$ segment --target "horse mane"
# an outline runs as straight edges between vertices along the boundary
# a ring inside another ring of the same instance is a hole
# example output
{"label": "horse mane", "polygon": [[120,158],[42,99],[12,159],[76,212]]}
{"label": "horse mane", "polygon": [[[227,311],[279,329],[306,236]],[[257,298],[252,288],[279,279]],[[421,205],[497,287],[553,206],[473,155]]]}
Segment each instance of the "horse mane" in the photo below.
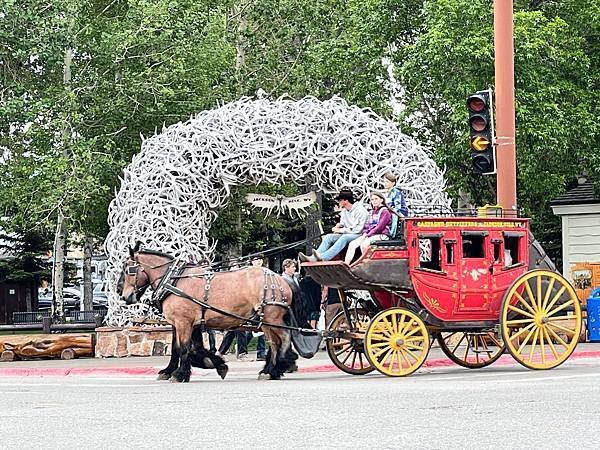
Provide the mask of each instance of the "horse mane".
{"label": "horse mane", "polygon": [[156,256],[168,258],[168,259],[173,260],[174,258],[173,256],[156,250],[144,249],[138,251],[138,253],[143,254],[153,255]]}

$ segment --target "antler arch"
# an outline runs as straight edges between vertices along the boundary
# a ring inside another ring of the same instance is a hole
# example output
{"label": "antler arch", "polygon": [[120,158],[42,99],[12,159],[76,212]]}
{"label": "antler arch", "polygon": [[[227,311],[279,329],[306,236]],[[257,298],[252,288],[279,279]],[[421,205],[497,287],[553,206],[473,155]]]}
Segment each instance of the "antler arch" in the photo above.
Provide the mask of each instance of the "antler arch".
{"label": "antler arch", "polygon": [[232,187],[265,183],[303,183],[308,176],[316,186],[326,192],[334,192],[347,185],[366,194],[389,169],[397,174],[399,187],[404,191],[412,211],[431,205],[449,206],[443,174],[427,152],[412,139],[400,132],[396,125],[377,116],[372,110],[350,106],[338,96],[324,102],[310,96],[297,101],[281,98],[276,100],[243,98],[215,109],[201,112],[185,122],[172,125],[143,142],[141,151],[124,171],[121,187],[109,209],[109,233],[104,245],[109,259],[109,308],[107,322],[112,325],[123,325],[140,315],[152,317],[158,313],[148,305],[121,306],[114,291],[115,282],[128,245],[137,240],[142,240],[146,246],[181,256],[211,259],[216,245],[209,235],[209,231],[220,210],[229,202]]}

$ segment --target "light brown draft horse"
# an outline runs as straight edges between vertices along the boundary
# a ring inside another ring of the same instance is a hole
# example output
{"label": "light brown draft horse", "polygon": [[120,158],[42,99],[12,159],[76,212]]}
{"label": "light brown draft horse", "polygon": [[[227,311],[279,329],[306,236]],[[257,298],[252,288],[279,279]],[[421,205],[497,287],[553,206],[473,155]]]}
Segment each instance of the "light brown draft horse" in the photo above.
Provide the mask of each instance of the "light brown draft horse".
{"label": "light brown draft horse", "polygon": [[[172,256],[152,250],[141,250],[138,242],[125,262],[116,291],[127,304],[137,302],[148,287],[160,291],[165,281],[184,293],[213,307],[244,318],[255,317],[261,314],[265,323],[284,326],[288,325],[288,310],[293,304],[293,294],[287,282],[280,276],[264,268],[253,267],[227,272],[213,273],[208,277],[206,267],[187,265],[175,272],[171,270],[176,261]],[[174,382],[189,382],[192,366],[210,369],[215,368],[223,379],[229,369],[222,358],[207,351],[202,343],[202,320],[206,327],[221,330],[235,329],[243,325],[244,320],[228,316],[211,309],[204,309],[198,304],[187,298],[168,291],[162,297],[161,307],[164,317],[173,327],[173,342],[171,359],[167,367],[159,372],[159,379],[169,379]],[[290,330],[263,325],[262,329],[270,345],[264,368],[259,373],[259,379],[278,379],[295,365],[296,353],[291,350]],[[292,311],[299,315],[303,311]]]}

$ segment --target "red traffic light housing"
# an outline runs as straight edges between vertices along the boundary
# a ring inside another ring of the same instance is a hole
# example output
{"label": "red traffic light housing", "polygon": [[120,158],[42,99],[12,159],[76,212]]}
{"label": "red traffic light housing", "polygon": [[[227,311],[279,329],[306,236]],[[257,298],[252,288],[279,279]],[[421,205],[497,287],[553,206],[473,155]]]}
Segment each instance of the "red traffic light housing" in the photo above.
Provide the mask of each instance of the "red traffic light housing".
{"label": "red traffic light housing", "polygon": [[492,94],[491,89],[484,91],[479,91],[468,97],[467,103],[469,118],[468,122],[469,124],[470,137],[469,141],[471,154],[472,168],[474,173],[481,174],[492,174],[496,172],[495,154],[493,138],[493,113]]}

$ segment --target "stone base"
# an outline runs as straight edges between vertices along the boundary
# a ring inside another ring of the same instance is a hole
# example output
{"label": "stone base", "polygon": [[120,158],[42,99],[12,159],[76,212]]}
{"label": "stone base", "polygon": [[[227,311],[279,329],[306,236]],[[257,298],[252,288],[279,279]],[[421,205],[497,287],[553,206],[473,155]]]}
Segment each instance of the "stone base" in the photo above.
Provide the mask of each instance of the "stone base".
{"label": "stone base", "polygon": [[160,326],[156,327],[140,326],[133,326],[131,327],[101,327],[96,329],[97,337],[96,342],[95,353],[96,357],[104,358],[109,357],[146,356],[162,356],[171,354],[172,332],[171,326]]}
{"label": "stone base", "polygon": [[[172,326],[162,326],[101,327],[96,329],[96,337],[95,356],[100,358],[115,357],[140,356],[171,356],[172,332]],[[219,347],[223,337],[221,333],[217,331],[216,336],[216,346]],[[204,345],[207,350],[209,347],[207,333],[204,333]]]}

